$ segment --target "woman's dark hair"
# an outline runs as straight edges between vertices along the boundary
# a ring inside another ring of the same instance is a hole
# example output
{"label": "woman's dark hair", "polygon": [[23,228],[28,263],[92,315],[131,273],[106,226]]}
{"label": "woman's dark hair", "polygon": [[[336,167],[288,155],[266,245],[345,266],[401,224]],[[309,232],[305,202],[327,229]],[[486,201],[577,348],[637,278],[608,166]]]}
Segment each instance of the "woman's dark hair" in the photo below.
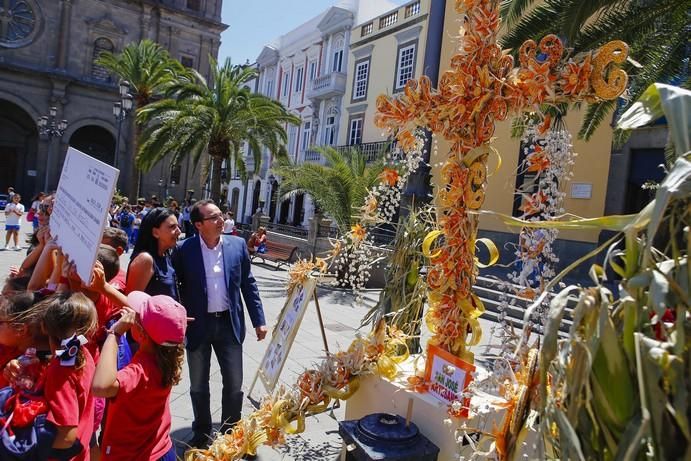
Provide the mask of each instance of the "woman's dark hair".
{"label": "woman's dark hair", "polygon": [[163,346],[153,343],[157,363],[162,375],[162,383],[163,387],[169,387],[178,384],[181,379],[181,374],[184,358],[184,345],[182,344],[171,346]]}
{"label": "woman's dark hair", "polygon": [[146,252],[153,256],[158,255],[158,241],[153,235],[153,229],[158,227],[167,219],[175,214],[171,210],[160,207],[151,210],[145,215],[141,222],[137,239],[130,260],[133,261],[138,254],[142,252]]}

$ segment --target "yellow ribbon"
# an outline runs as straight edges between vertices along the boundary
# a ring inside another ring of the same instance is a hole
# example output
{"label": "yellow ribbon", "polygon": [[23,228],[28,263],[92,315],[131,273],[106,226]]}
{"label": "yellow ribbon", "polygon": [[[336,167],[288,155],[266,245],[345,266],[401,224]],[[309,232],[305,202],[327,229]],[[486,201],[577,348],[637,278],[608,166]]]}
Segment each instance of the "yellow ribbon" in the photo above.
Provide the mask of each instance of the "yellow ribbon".
{"label": "yellow ribbon", "polygon": [[499,257],[499,252],[496,246],[493,241],[487,238],[480,238],[476,240],[476,244],[481,243],[485,245],[489,252],[490,256],[488,263],[486,264],[481,263],[478,258],[475,258],[477,266],[480,268],[485,268],[489,267],[493,265],[498,261]]}
{"label": "yellow ribbon", "polygon": [[422,252],[425,257],[432,259],[440,255],[441,251],[437,250],[433,255],[431,252],[431,247],[434,241],[440,236],[444,234],[441,230],[433,230],[427,234],[423,240],[422,247]]}
{"label": "yellow ribbon", "polygon": [[350,379],[347,385],[342,389],[338,389],[334,387],[330,386],[324,386],[324,392],[330,397],[334,399],[341,400],[346,400],[352,396],[359,388],[360,384],[360,376],[355,376]]}

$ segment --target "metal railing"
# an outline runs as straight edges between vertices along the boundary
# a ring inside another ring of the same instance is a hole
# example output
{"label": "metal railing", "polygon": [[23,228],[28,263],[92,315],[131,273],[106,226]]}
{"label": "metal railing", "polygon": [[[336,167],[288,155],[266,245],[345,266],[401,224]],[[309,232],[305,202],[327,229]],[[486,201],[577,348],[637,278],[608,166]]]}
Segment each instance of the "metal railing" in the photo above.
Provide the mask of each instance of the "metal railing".
{"label": "metal railing", "polygon": [[309,149],[304,152],[304,161],[306,162],[310,162],[321,163],[322,159],[322,157],[321,153],[315,150],[309,150]]}
{"label": "metal railing", "polygon": [[381,158],[395,148],[395,142],[387,141],[377,142],[365,143],[353,145],[343,145],[335,147],[336,150],[343,152],[352,149],[357,149],[366,156],[366,162],[373,162]]}
{"label": "metal railing", "polygon": [[302,238],[306,239],[308,234],[308,230],[301,227],[294,226],[283,224],[273,223],[269,222],[266,226],[268,230],[286,235]]}

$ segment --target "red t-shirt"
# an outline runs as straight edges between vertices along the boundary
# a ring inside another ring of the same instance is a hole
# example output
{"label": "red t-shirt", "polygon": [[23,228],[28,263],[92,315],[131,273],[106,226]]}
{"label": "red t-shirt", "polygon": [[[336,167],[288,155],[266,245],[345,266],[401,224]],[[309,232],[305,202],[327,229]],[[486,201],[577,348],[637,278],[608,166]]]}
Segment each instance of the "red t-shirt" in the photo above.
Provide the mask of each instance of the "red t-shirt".
{"label": "red t-shirt", "polygon": [[8,381],[4,378],[4,369],[7,364],[12,360],[22,355],[22,351],[16,348],[4,345],[0,345],[0,389],[9,385]]}
{"label": "red t-shirt", "polygon": [[94,403],[91,391],[91,387],[95,371],[94,361],[86,349],[82,349],[86,359],[84,366],[78,370],[73,367],[62,366],[58,358],[53,359],[46,370],[46,378],[44,394],[49,410],[47,419],[58,427],[77,426],[79,440],[84,448],[81,454],[73,458],[72,461],[90,461],[89,447],[94,425]]}
{"label": "red t-shirt", "polygon": [[110,317],[119,309],[105,294],[99,294],[98,300],[94,303],[97,312],[98,320],[98,327],[95,333],[89,339],[89,341],[86,345],[94,360],[97,364],[100,353],[100,344],[98,343],[99,337],[105,329],[106,324]]}
{"label": "red t-shirt", "polygon": [[134,356],[131,363],[117,373],[117,378],[120,387],[116,396],[109,400],[105,429],[101,446],[102,454],[102,461],[150,461],[157,460],[167,453],[173,445],[170,438],[171,420],[169,405],[169,399],[172,387],[162,387],[162,375],[159,369],[154,355],[140,350]]}
{"label": "red t-shirt", "polygon": [[120,269],[117,275],[107,282],[114,287],[119,291],[123,293],[125,292],[126,284],[126,270]]}

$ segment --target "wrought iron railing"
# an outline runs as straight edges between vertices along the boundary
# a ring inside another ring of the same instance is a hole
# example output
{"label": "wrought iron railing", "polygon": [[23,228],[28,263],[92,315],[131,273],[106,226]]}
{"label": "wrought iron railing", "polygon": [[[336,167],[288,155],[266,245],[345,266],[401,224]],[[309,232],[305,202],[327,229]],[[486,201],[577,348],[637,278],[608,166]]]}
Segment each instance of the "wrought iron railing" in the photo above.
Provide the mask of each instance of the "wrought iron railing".
{"label": "wrought iron railing", "polygon": [[389,152],[395,147],[395,142],[389,141],[381,141],[379,142],[375,142],[352,145],[345,145],[337,146],[336,149],[342,152],[352,149],[357,149],[366,156],[367,162],[373,162],[381,158]]}
{"label": "wrought iron railing", "polygon": [[266,226],[268,230],[283,234],[306,239],[308,234],[308,230],[301,227],[293,226],[285,224],[273,223],[269,222]]}

